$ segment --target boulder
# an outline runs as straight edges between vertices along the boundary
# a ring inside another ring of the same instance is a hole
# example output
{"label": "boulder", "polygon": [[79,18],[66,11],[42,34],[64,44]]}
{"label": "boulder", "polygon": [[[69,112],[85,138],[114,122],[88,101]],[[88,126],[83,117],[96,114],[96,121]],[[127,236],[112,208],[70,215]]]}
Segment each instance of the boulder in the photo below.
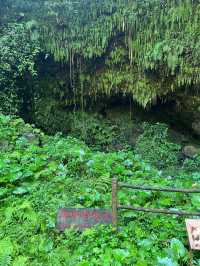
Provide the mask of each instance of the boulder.
{"label": "boulder", "polygon": [[6,140],[0,140],[0,151],[3,151],[1,152],[8,150],[9,146],[9,142]]}
{"label": "boulder", "polygon": [[25,132],[23,135],[23,137],[27,139],[29,143],[33,144],[38,145],[39,141],[39,137],[33,133],[31,132]]}
{"label": "boulder", "polygon": [[192,145],[187,145],[189,146],[185,146],[183,149],[183,151],[182,151],[185,156],[189,158],[193,158],[199,154],[200,153],[200,149]]}
{"label": "boulder", "polygon": [[200,136],[200,121],[196,121],[192,123],[192,129],[194,130],[195,134],[198,134],[196,135]]}

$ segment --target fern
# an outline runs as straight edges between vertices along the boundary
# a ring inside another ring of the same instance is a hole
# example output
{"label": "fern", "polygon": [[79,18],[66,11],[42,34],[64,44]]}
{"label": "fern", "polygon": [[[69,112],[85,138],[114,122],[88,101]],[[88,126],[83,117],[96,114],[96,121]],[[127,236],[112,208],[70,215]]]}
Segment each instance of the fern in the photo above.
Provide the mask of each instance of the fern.
{"label": "fern", "polygon": [[13,246],[11,241],[9,241],[11,240],[6,238],[1,240],[0,241],[0,251],[2,254],[5,253],[10,254],[8,255],[12,254],[13,250]]}
{"label": "fern", "polygon": [[[84,1],[56,1],[51,0],[45,1],[37,1],[29,0],[30,4],[26,6],[26,1],[16,0],[16,4],[9,7],[2,5],[2,11],[9,22],[9,17],[6,12],[23,14],[24,7],[27,11],[27,22],[20,26],[15,25],[3,33],[5,38],[0,38],[2,70],[0,68],[0,83],[3,89],[12,75],[24,74],[24,70],[29,69],[30,75],[35,75],[33,60],[41,48],[47,56],[52,55],[56,61],[70,65],[69,81],[75,88],[73,98],[70,90],[66,94],[57,86],[60,96],[67,105],[86,103],[84,97],[109,96],[121,94],[132,95],[137,102],[144,106],[153,103],[157,97],[162,97],[183,87],[194,85],[197,89],[200,82],[199,70],[194,70],[199,66],[200,51],[197,37],[200,33],[199,27],[200,13],[200,3],[190,0],[174,1],[170,0],[162,1],[158,0],[150,1],[104,0],[100,1],[88,0],[86,6]],[[18,100],[11,100],[10,93],[0,96],[1,108],[6,111],[12,103]],[[10,62],[11,66],[20,64],[14,74],[9,72],[6,66],[13,57],[12,46],[16,47],[17,62]],[[95,71],[91,71],[89,59],[101,58],[102,63],[94,67]],[[24,58],[24,52],[30,48],[35,42],[34,52]],[[22,39],[29,46],[26,50],[20,46]],[[5,46],[10,48],[8,54],[3,52]],[[42,47],[38,47],[38,40]],[[23,58],[22,62],[18,62],[20,58]],[[19,52],[17,47],[21,47]]]}
{"label": "fern", "polygon": [[11,263],[11,256],[13,251],[13,247],[12,243],[9,238],[8,240],[7,238],[0,240],[0,266],[9,266]]}
{"label": "fern", "polygon": [[17,257],[14,261],[12,266],[25,266],[27,261],[27,258],[23,256],[18,256],[20,257]]}
{"label": "fern", "polygon": [[0,253],[0,266],[9,266],[11,263],[11,255],[8,253]]}
{"label": "fern", "polygon": [[109,174],[105,174],[101,176],[99,177],[101,178],[97,178],[99,179],[95,181],[94,185],[97,191],[101,193],[105,193],[108,192],[111,187],[111,179]]}

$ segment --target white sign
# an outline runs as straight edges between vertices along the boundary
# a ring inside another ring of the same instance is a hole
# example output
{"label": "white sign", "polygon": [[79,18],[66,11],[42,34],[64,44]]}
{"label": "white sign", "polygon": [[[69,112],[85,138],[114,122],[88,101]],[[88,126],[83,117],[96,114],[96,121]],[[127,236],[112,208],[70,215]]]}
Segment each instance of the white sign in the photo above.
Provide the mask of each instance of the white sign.
{"label": "white sign", "polygon": [[188,234],[189,241],[191,249],[194,250],[200,250],[200,219],[186,219],[186,226]]}

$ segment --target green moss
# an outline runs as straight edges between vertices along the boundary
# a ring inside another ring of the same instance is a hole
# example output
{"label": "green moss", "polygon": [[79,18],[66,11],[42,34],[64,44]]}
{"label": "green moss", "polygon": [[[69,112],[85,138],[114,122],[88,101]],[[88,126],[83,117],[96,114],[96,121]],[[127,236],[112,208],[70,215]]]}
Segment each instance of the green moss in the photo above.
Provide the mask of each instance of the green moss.
{"label": "green moss", "polygon": [[[190,87],[198,87],[200,80],[199,70],[200,54],[200,42],[198,37],[200,33],[199,25],[200,19],[200,3],[190,0],[168,0],[164,1],[156,0],[151,1],[111,0],[88,0],[87,4],[83,1],[64,1],[56,2],[51,0],[47,1],[35,1],[24,10],[25,3],[10,0],[8,12],[21,11],[25,12],[24,20],[31,21],[34,17],[43,51],[54,56],[55,61],[68,66],[69,80],[73,89],[74,97],[83,102],[83,98],[88,96],[115,95],[119,93],[132,95],[134,99],[144,106],[155,101],[157,97],[161,97],[179,90]],[[71,102],[72,95],[66,94],[66,102]],[[82,75],[86,76],[86,82],[82,82]],[[37,33],[34,29],[33,36]]]}
{"label": "green moss", "polygon": [[[111,38],[120,34],[125,35],[122,39],[123,45],[119,47],[117,43],[112,44],[112,49],[109,55],[105,57],[105,62],[107,69],[101,68],[93,73],[88,72],[86,67],[87,81],[88,93],[84,86],[84,93],[95,96],[103,94],[108,96],[119,93],[128,94],[132,94],[134,99],[144,106],[153,101],[158,97],[174,91],[181,87],[199,83],[199,70],[197,57],[199,59],[199,45],[198,40],[194,37],[199,31],[199,4],[194,4],[193,1],[186,0],[182,1],[167,1],[161,5],[160,1],[145,2],[122,1],[115,3],[113,1],[103,0],[100,5],[96,2],[88,2],[87,12],[81,3],[72,3],[72,10],[79,9],[77,21],[74,28],[63,27],[61,31],[54,32],[54,28],[47,26],[43,36],[50,36],[47,47],[55,56],[56,60],[62,61],[66,60],[73,64],[75,54],[88,58],[102,57],[106,53]],[[102,16],[96,16],[96,12],[100,12]],[[67,15],[62,17],[65,22]],[[104,12],[109,6],[109,12]],[[87,18],[87,22],[85,21],[84,14]],[[84,34],[79,35],[80,31]],[[81,24],[84,20],[85,24]]]}

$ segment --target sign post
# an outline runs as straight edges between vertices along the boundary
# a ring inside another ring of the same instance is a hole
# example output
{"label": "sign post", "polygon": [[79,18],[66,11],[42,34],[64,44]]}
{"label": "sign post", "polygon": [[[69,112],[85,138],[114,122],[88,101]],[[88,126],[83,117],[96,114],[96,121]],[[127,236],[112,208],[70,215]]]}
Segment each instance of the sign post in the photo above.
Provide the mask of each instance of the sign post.
{"label": "sign post", "polygon": [[57,229],[61,232],[62,232],[67,228],[73,228],[77,229],[81,231],[87,228],[89,228],[95,225],[99,224],[103,224],[107,225],[112,223],[112,213],[108,210],[102,209],[98,209],[78,208],[62,208],[58,210],[57,223]]}
{"label": "sign post", "polygon": [[[171,188],[167,188],[147,187],[141,186],[118,182],[118,181],[115,177],[112,181],[112,211],[104,209],[96,209],[84,208],[80,209],[72,208],[61,208],[58,213],[57,220],[57,227],[59,231],[63,232],[67,228],[75,228],[82,231],[83,229],[91,227],[98,224],[106,224],[104,225],[112,224],[114,229],[117,229],[118,217],[118,210],[122,209],[126,210],[130,210],[140,212],[157,213],[170,215],[187,216],[193,216],[200,217],[200,212],[190,212],[179,210],[148,208],[122,205],[118,204],[118,190],[121,188],[143,191],[152,191],[176,193],[177,192],[186,194],[195,193],[200,193],[200,189],[189,189]],[[200,219],[186,219],[186,226],[189,240],[190,248],[190,266],[192,266],[193,261],[192,254],[192,250],[200,250]]]}
{"label": "sign post", "polygon": [[112,181],[112,222],[114,229],[117,229],[117,185],[118,187],[117,183],[117,179],[114,178]]}

